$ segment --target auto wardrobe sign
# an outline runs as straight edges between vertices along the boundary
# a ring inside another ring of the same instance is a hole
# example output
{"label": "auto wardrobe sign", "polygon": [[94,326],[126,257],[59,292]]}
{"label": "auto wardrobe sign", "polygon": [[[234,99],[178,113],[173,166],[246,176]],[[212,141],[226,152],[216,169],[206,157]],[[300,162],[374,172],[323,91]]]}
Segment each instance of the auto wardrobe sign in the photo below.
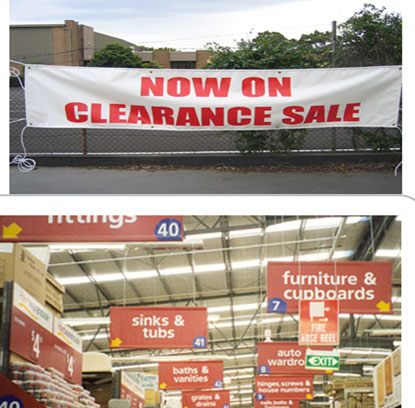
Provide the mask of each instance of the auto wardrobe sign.
{"label": "auto wardrobe sign", "polygon": [[272,70],[195,70],[110,68],[25,65],[27,126],[42,127],[103,128],[181,130],[231,130],[330,127],[397,127],[401,86],[401,66]]}

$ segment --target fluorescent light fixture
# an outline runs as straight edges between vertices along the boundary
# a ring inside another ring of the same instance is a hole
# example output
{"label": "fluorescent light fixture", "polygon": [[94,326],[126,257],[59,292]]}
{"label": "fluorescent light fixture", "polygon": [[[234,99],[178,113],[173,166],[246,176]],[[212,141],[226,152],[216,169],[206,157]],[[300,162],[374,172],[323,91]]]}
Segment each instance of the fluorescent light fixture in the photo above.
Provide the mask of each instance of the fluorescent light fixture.
{"label": "fluorescent light fixture", "polygon": [[124,273],[127,279],[130,280],[134,280],[147,278],[159,276],[156,270],[141,270],[143,271],[126,272]]}
{"label": "fluorescent light fixture", "polygon": [[199,354],[201,355],[193,354],[185,355],[175,354],[177,355],[161,356],[154,356],[142,355],[123,357],[111,357],[111,361],[121,361],[125,362],[130,361],[156,362],[163,361],[193,361],[216,360],[223,360],[228,357],[225,355],[215,355],[207,354],[209,355]]}
{"label": "fluorescent light fixture", "polygon": [[83,340],[90,340],[94,338],[95,340],[99,340],[106,339],[108,340],[108,335],[105,333],[100,333],[95,336],[93,335],[95,334],[91,334],[81,335],[81,336]]}
{"label": "fluorescent light fixture", "polygon": [[155,363],[144,363],[144,364],[126,365],[113,367],[113,370],[132,369],[135,368],[157,368],[159,364]]}
{"label": "fluorescent light fixture", "polygon": [[224,306],[208,307],[208,313],[214,313],[230,311],[231,310],[231,306],[230,305],[226,305]]}
{"label": "fluorescent light fixture", "polygon": [[102,249],[109,249],[107,250],[113,249],[124,250],[126,249],[126,245],[122,243],[117,244],[115,243],[84,243],[80,244],[74,243],[68,243],[64,244],[49,244],[49,249],[53,252],[63,251],[68,250],[79,250]]}
{"label": "fluorescent light fixture", "polygon": [[70,277],[57,277],[55,278],[57,282],[64,286],[89,283],[91,282],[89,278],[86,276],[72,276]]}
{"label": "fluorescent light fixture", "polygon": [[93,274],[92,276],[95,281],[100,283],[103,282],[107,282],[123,280],[124,278],[122,274],[123,273],[110,273],[108,274]]}
{"label": "fluorescent light fixture", "polygon": [[[376,316],[378,320],[399,322],[402,320],[402,316],[398,315],[376,315]],[[358,314],[354,314],[354,315],[356,319],[371,320],[376,320],[375,315],[363,314],[364,315]],[[341,318],[350,318],[350,314],[344,313],[340,313],[339,316]]]}
{"label": "fluorescent light fixture", "polygon": [[[301,261],[317,261],[321,260],[323,261],[327,260],[330,253],[327,250],[326,252],[322,252],[309,254],[304,254],[299,256],[298,260]],[[347,258],[353,255],[354,253],[353,249],[348,251],[335,251],[332,258],[335,259],[343,258]]]}
{"label": "fluorescent light fixture", "polygon": [[365,356],[377,355],[378,354],[387,356],[391,354],[393,352],[391,351],[380,350],[372,349],[363,349],[345,348],[341,348],[343,349],[338,349],[337,351],[343,354],[366,355]]}
{"label": "fluorescent light fixture", "polygon": [[197,239],[201,240],[214,239],[220,238],[222,237],[222,233],[220,232],[213,232],[209,233],[204,233],[188,235],[185,236],[184,242],[189,241],[191,241]]}
{"label": "fluorescent light fixture", "polygon": [[110,321],[110,317],[88,317],[84,318],[62,318],[61,321],[65,324],[73,327],[76,326],[97,325],[109,325]]}
{"label": "fluorescent light fixture", "polygon": [[392,335],[396,335],[400,336],[402,332],[400,328],[396,329],[389,329],[386,328],[382,329],[369,329],[364,331],[370,333],[370,335],[375,336]]}
{"label": "fluorescent light fixture", "polygon": [[268,263],[269,262],[289,262],[293,261],[294,256],[292,255],[288,256],[273,258],[265,258],[263,262],[263,264],[265,267]]}
{"label": "fluorescent light fixture", "polygon": [[401,249],[378,249],[375,254],[376,257],[382,257],[391,258],[400,257],[401,255]]}
{"label": "fluorescent light fixture", "polygon": [[[244,304],[234,305],[233,308],[234,311],[243,311],[254,310],[258,309],[258,304],[256,303],[252,303],[248,304]],[[264,301],[261,305],[261,308],[266,307],[267,303],[265,302]]]}
{"label": "fluorescent light fixture", "polygon": [[333,228],[337,228],[340,224],[343,218],[339,217],[329,217],[327,218],[310,218],[306,219],[305,226],[305,230],[316,229]]}
{"label": "fluorescent light fixture", "polygon": [[301,220],[295,220],[291,221],[288,221],[275,224],[267,226],[266,228],[266,232],[268,233],[277,232],[283,232],[287,231],[296,230],[300,227],[301,223]]}
{"label": "fluorescent light fixture", "polygon": [[192,268],[189,266],[183,266],[185,267],[180,267],[161,269],[159,270],[161,275],[163,276],[180,275],[187,274],[191,274],[192,272]]}
{"label": "fluorescent light fixture", "polygon": [[237,269],[252,268],[256,268],[260,266],[260,262],[259,259],[251,259],[253,260],[244,261],[240,261],[232,262],[232,269]]}
{"label": "fluorescent light fixture", "polygon": [[260,236],[263,234],[263,230],[260,228],[251,228],[253,229],[249,229],[233,230],[229,231],[229,234],[230,238],[238,238],[254,236]]}
{"label": "fluorescent light fixture", "polygon": [[220,264],[211,264],[195,265],[194,267],[195,273],[201,273],[212,272],[225,271],[225,265],[222,263],[218,263]]}

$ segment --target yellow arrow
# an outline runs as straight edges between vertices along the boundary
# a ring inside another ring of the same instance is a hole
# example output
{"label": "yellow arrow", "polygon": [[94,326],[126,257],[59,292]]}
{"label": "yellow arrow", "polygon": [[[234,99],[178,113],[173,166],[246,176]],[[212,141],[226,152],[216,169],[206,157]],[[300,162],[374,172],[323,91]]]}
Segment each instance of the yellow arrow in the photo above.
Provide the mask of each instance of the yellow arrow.
{"label": "yellow arrow", "polygon": [[116,339],[112,339],[111,344],[112,347],[119,347],[122,342],[122,340],[117,337]]}
{"label": "yellow arrow", "polygon": [[20,302],[19,303],[19,307],[22,307],[27,310],[27,311],[34,320],[38,320],[40,318],[32,313],[32,312],[24,303]]}
{"label": "yellow arrow", "polygon": [[16,239],[18,238],[18,234],[22,231],[22,229],[19,225],[14,222],[13,223],[8,226],[9,227],[3,226],[3,238],[6,239]]}
{"label": "yellow arrow", "polygon": [[379,310],[379,311],[384,312],[389,312],[390,310],[390,303],[387,303],[383,301],[381,301],[376,305]]}
{"label": "yellow arrow", "polygon": [[306,396],[306,399],[310,400],[314,398],[313,397],[312,395],[308,393]]}
{"label": "yellow arrow", "polygon": [[60,336],[70,345],[72,345],[72,341],[71,343],[68,338],[61,332],[58,332],[58,336]]}
{"label": "yellow arrow", "polygon": [[333,372],[333,370],[325,370],[325,373],[328,374],[332,374]]}
{"label": "yellow arrow", "polygon": [[165,389],[167,386],[167,384],[165,383],[161,383],[159,388],[161,389]]}

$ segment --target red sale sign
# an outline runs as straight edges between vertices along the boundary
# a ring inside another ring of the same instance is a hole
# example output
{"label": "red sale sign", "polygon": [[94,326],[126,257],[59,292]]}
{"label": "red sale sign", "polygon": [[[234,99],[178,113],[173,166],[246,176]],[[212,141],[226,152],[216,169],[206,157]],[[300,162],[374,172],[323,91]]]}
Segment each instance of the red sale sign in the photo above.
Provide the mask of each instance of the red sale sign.
{"label": "red sale sign", "polygon": [[159,362],[159,389],[164,390],[201,389],[218,388],[223,388],[223,361],[216,360],[212,361],[190,361],[168,362]]}
{"label": "red sale sign", "polygon": [[13,242],[123,242],[146,241],[181,241],[183,237],[182,216],[147,216],[101,215],[97,216],[83,215],[71,215],[69,216],[0,216],[0,241]]}
{"label": "red sale sign", "polygon": [[71,383],[81,384],[82,380],[82,342],[80,337],[72,330],[64,325],[45,308],[26,292],[16,284],[14,284],[13,305],[11,319],[10,342],[10,350],[28,360],[45,368],[52,367],[64,374],[64,378]]}
{"label": "red sale sign", "polygon": [[339,335],[338,300],[327,300],[319,301],[301,300],[299,310],[299,344],[306,345],[335,345],[339,344]]}
{"label": "red sale sign", "polygon": [[230,408],[230,390],[219,390],[215,391],[182,391],[182,408]]}
{"label": "red sale sign", "polygon": [[[305,368],[306,354],[307,347],[294,342],[258,342],[257,345],[258,355],[257,359],[258,369],[258,374],[309,374],[309,370]],[[313,371],[314,374],[327,374],[332,373],[332,369],[328,371],[322,370]],[[332,347],[313,347],[312,350],[332,350]]]}
{"label": "red sale sign", "polygon": [[255,399],[258,401],[262,401],[284,399],[288,399],[309,400],[313,399],[313,375],[303,376],[296,375],[298,376],[255,376]]}
{"label": "red sale sign", "polygon": [[254,408],[300,408],[300,401],[298,400],[284,400],[266,399],[259,401],[256,398],[254,401]]}
{"label": "red sale sign", "polygon": [[270,262],[267,269],[268,313],[298,313],[298,300],[312,300],[335,299],[339,300],[339,313],[392,313],[392,262]]}
{"label": "red sale sign", "polygon": [[117,348],[207,348],[207,307],[110,307],[110,334],[111,338],[110,347]]}

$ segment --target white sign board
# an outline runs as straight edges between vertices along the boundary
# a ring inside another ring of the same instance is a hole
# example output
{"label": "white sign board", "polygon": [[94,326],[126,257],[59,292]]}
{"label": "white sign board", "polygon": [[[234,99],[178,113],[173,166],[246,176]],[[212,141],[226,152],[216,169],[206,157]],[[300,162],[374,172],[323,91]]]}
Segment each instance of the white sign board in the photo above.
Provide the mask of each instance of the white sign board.
{"label": "white sign board", "polygon": [[182,70],[80,67],[29,65],[25,69],[26,81],[26,108],[28,125],[34,127],[102,128],[184,130],[259,130],[328,127],[397,127],[401,89],[401,66],[272,70]]}

